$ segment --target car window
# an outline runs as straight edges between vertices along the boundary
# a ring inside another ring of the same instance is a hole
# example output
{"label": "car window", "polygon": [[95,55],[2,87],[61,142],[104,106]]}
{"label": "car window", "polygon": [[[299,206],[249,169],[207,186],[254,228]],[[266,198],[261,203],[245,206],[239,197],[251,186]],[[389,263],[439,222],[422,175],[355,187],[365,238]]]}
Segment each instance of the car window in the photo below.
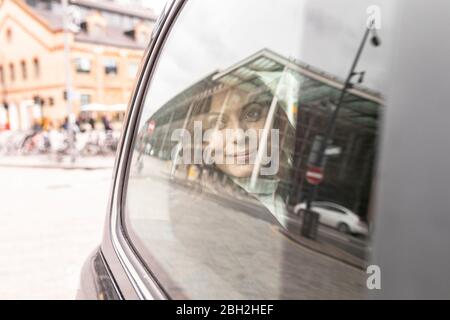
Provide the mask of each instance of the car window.
{"label": "car window", "polygon": [[330,205],[329,208],[334,211],[338,213],[345,214],[347,213],[341,208],[335,205]]}
{"label": "car window", "polygon": [[314,204],[313,202],[311,207],[314,209],[315,208],[325,209],[328,210],[342,214],[346,214],[346,212],[342,209],[336,205],[331,204],[327,203],[319,203],[315,202]]}
{"label": "car window", "polygon": [[[334,0],[297,0],[278,2],[268,0],[226,1],[188,1],[169,34],[147,90],[134,140],[125,197],[124,225],[127,235],[148,269],[170,298],[251,299],[364,298],[366,293],[366,260],[369,255],[369,227],[373,220],[370,201],[376,174],[377,143],[384,106],[386,59],[392,1]],[[366,225],[321,225],[295,213],[293,209],[299,203],[312,203],[318,200],[341,204],[355,212]],[[365,236],[355,244],[348,240],[355,235]]]}

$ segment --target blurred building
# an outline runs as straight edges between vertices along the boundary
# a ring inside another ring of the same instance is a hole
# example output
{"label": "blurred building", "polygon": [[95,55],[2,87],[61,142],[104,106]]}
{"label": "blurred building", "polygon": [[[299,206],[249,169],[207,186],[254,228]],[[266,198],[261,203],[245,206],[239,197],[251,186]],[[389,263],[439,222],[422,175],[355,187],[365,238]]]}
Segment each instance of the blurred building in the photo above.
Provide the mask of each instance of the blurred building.
{"label": "blurred building", "polygon": [[[13,130],[29,128],[36,121],[50,120],[57,124],[67,116],[67,103],[64,43],[64,35],[61,2],[56,0],[0,0],[0,129],[9,128]],[[72,104],[75,114],[80,111],[81,106],[92,103],[110,105],[127,104],[143,51],[148,42],[156,17],[151,9],[135,6],[126,6],[111,1],[69,0],[71,27],[68,33],[70,73],[72,81]]]}

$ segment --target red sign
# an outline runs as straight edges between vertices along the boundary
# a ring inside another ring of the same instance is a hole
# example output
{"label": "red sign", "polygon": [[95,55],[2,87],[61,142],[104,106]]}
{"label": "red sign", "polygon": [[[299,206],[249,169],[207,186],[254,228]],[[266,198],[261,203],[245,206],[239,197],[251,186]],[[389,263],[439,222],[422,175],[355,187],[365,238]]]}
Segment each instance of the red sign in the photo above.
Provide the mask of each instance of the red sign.
{"label": "red sign", "polygon": [[150,136],[153,132],[155,128],[156,124],[154,120],[152,120],[148,123],[147,132]]}
{"label": "red sign", "polygon": [[309,167],[306,173],[306,178],[309,183],[313,185],[317,185],[321,183],[324,177],[323,170],[323,168],[319,167]]}

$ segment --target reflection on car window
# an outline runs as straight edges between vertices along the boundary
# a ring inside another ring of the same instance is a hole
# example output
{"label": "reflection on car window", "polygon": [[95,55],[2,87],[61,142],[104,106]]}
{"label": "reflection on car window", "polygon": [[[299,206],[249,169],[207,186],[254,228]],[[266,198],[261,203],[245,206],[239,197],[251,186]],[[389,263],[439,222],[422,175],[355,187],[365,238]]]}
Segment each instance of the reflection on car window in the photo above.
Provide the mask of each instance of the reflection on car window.
{"label": "reflection on car window", "polygon": [[[220,14],[206,19],[200,31],[197,27],[196,18],[205,10],[217,11],[211,3],[187,3],[167,42],[148,91],[134,145],[126,198],[126,230],[141,257],[169,295],[174,298],[290,298],[362,298],[365,293],[365,272],[371,221],[370,198],[374,176],[378,131],[383,108],[381,80],[384,75],[383,46],[378,44],[385,31],[378,34],[367,28],[364,14],[369,3],[355,0],[355,11],[339,8],[330,12],[330,1],[290,1],[275,7],[271,1],[249,1],[243,6],[236,1],[220,2]],[[230,19],[245,15],[260,23],[248,24],[245,19],[237,23],[240,32],[216,37],[221,19]],[[328,23],[339,25],[337,36],[346,40],[329,42],[328,57],[321,52],[321,61],[309,54],[314,48],[321,49],[324,44],[320,39],[332,36]],[[178,44],[188,32],[198,46],[188,59],[179,56]],[[269,10],[279,24],[261,24]],[[312,17],[321,22],[321,28],[308,23]],[[221,46],[222,52],[214,52],[214,45]],[[177,64],[181,70],[174,73]]]}

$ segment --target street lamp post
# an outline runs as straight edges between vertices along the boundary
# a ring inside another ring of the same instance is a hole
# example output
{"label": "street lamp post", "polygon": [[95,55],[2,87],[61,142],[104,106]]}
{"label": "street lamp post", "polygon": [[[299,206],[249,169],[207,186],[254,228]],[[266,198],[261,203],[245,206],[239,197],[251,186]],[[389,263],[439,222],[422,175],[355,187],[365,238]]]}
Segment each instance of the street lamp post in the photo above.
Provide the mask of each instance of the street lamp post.
{"label": "street lamp post", "polygon": [[[359,46],[355,57],[352,63],[351,67],[340,94],[337,105],[333,111],[324,135],[321,141],[315,165],[321,168],[324,166],[325,153],[328,145],[328,142],[332,135],[336,126],[336,121],[344,100],[347,90],[352,87],[351,79],[356,75],[359,75],[360,77],[358,82],[362,82],[365,72],[355,72],[355,70],[369,35],[371,31],[373,34],[371,41],[374,46],[380,46],[380,41],[373,29],[374,21],[372,21],[366,28],[361,42]],[[311,203],[313,202],[319,186],[317,183],[309,192],[306,205],[307,212],[311,212]]]}
{"label": "street lamp post", "polygon": [[[367,27],[351,67],[339,97],[338,102],[330,118],[328,126],[321,144],[321,148],[319,154],[318,164],[321,165],[324,159],[325,151],[327,147],[328,141],[331,137],[334,131],[339,111],[342,106],[345,95],[348,89],[352,87],[351,79],[356,75],[360,75],[360,82],[362,82],[362,78],[365,72],[355,72],[356,67],[359,60],[364,47],[372,27]],[[374,45],[379,46],[379,40],[373,40]]]}
{"label": "street lamp post", "polygon": [[74,145],[75,141],[74,130],[74,117],[72,109],[72,99],[73,95],[72,90],[71,64],[70,59],[69,29],[68,2],[68,0],[62,0],[63,20],[63,30],[64,52],[64,61],[66,93],[66,101],[67,123],[67,128],[69,147],[69,153],[71,157],[71,161],[74,162],[75,160],[75,154]]}

